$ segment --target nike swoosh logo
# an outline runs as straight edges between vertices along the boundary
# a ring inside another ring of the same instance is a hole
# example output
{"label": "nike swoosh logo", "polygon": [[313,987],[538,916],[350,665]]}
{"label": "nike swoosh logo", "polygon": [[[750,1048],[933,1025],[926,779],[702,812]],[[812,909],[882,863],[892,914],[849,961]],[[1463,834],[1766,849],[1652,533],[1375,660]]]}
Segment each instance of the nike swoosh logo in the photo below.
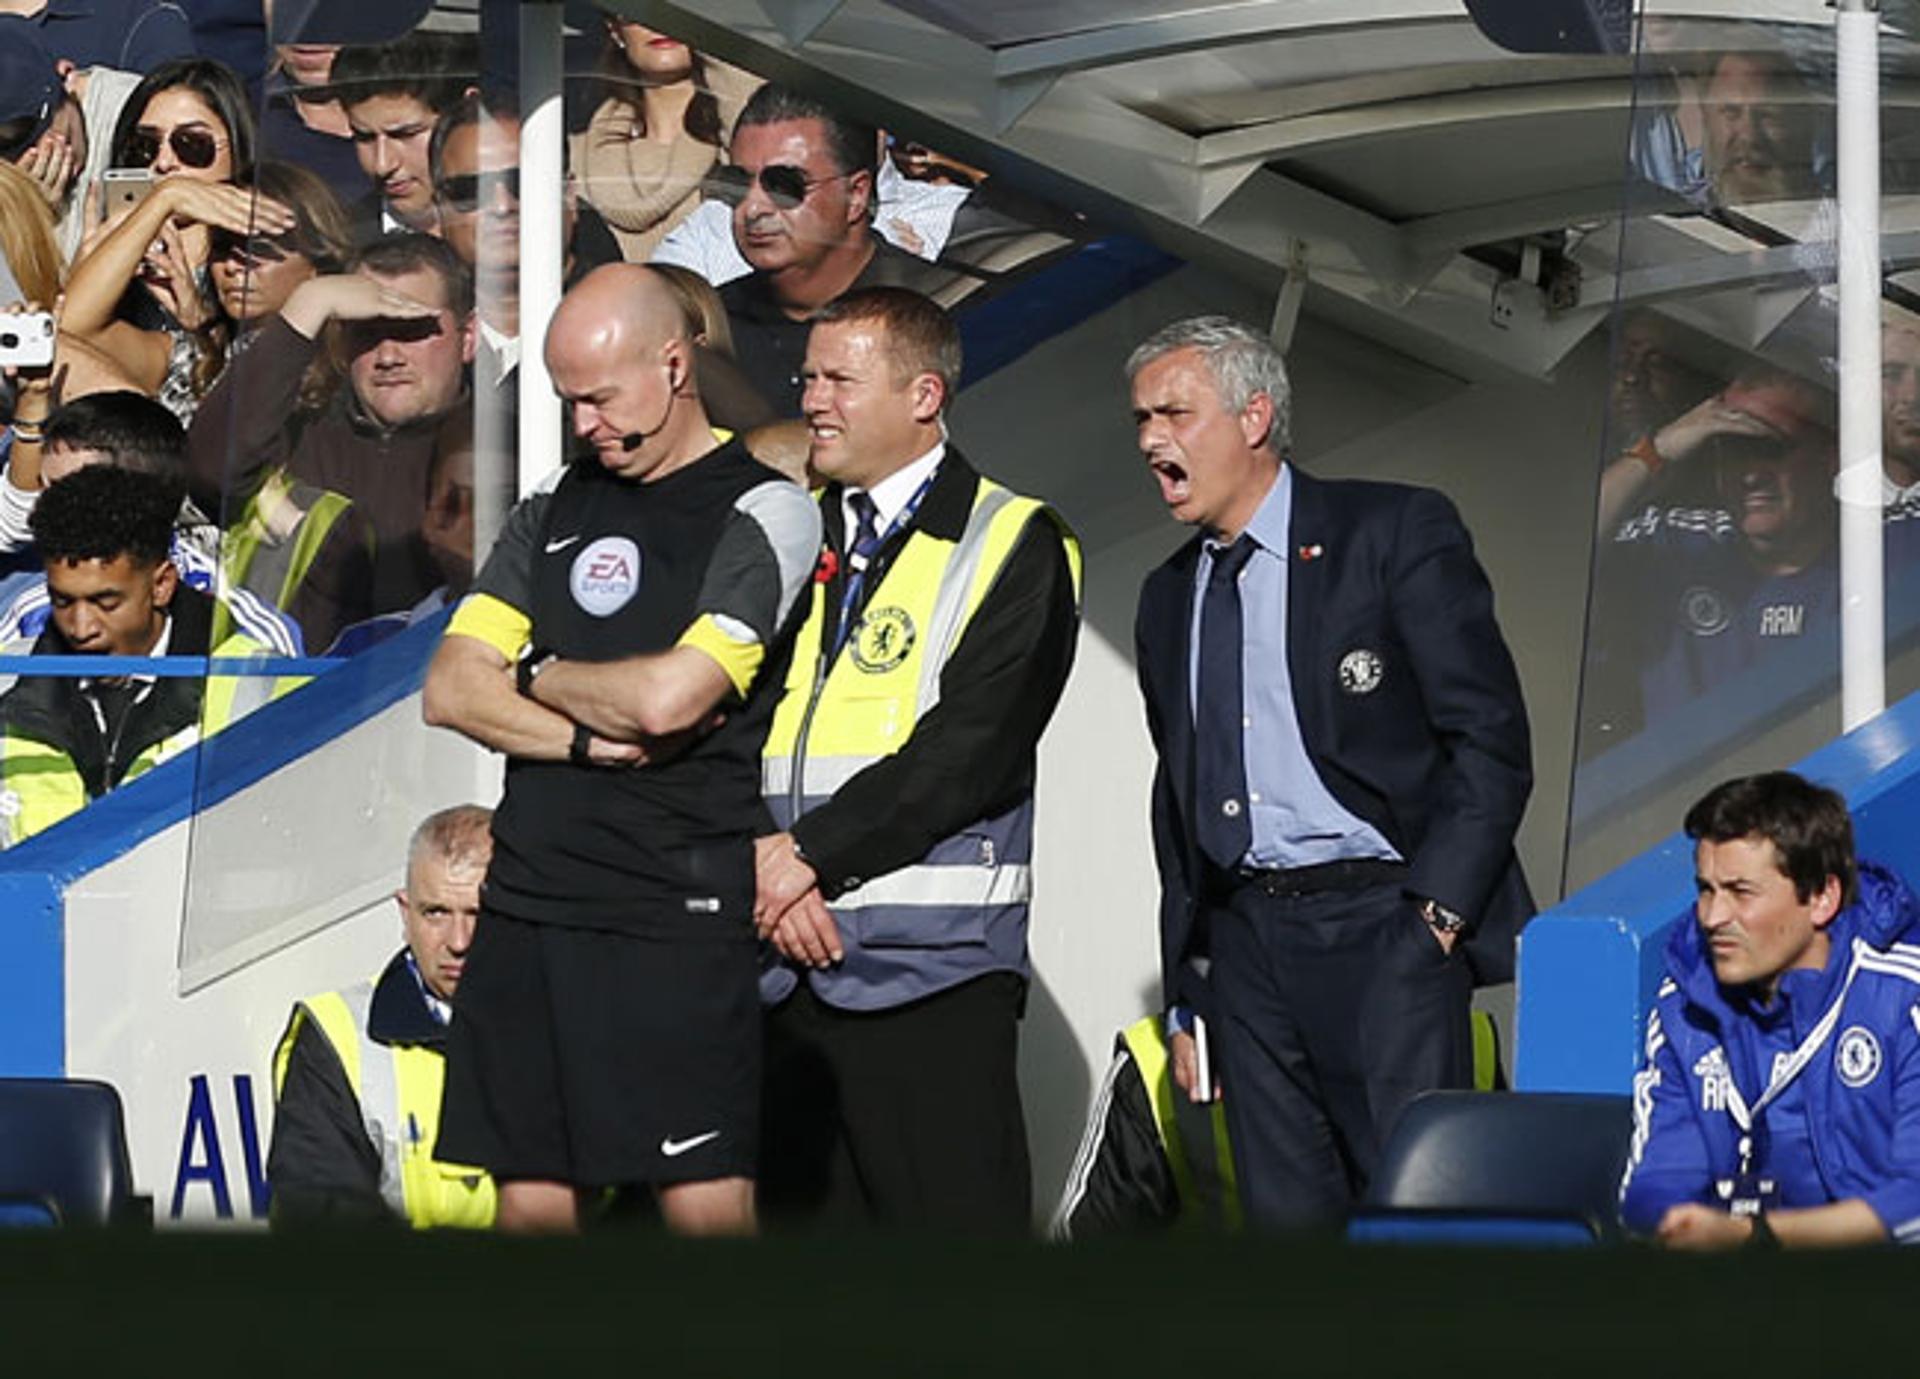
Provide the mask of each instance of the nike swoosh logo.
{"label": "nike swoosh logo", "polygon": [[715,1130],[686,1139],[677,1141],[669,1137],[663,1138],[659,1147],[662,1154],[667,1157],[677,1157],[719,1137],[720,1132]]}
{"label": "nike swoosh logo", "polygon": [[581,539],[579,533],[556,540],[549,540],[545,546],[545,552],[549,554],[556,553],[565,549]]}

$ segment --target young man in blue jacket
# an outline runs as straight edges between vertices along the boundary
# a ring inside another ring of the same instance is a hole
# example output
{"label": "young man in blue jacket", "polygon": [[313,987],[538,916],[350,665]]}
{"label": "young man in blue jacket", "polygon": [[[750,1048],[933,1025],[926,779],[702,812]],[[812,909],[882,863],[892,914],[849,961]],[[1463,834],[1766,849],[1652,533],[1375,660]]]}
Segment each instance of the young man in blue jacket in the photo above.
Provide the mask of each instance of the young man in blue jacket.
{"label": "young man in blue jacket", "polygon": [[1668,1247],[1696,1249],[1854,1245],[1920,1239],[1920,902],[1898,877],[1871,862],[1855,863],[1851,822],[1842,797],[1790,773],[1776,772],[1722,783],[1689,810],[1684,830],[1696,843],[1696,922],[1675,925],[1666,948],[1666,974],[1647,1024],[1646,1068],[1634,1079],[1635,1128],[1620,1206],[1626,1226]]}

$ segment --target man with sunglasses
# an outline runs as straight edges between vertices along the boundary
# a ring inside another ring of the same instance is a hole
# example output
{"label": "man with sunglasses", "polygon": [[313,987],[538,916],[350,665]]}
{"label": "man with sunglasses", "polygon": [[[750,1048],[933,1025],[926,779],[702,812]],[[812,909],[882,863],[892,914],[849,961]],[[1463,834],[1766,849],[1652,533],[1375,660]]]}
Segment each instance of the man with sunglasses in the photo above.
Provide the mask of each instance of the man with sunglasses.
{"label": "man with sunglasses", "polygon": [[938,270],[881,238],[872,227],[879,136],[873,127],[841,118],[819,102],[771,82],[756,92],[738,116],[729,147],[729,163],[717,173],[716,190],[733,202],[733,232],[737,247],[754,271],[722,288],[738,359],[748,378],[780,417],[800,415],[800,375],[811,317],[830,302],[854,288],[890,286],[925,289],[938,280]]}
{"label": "man with sunglasses", "polygon": [[[351,499],[374,533],[371,604],[355,616],[410,608],[440,584],[421,539],[422,497],[439,421],[466,399],[466,369],[473,356],[472,284],[465,268],[443,242],[425,235],[388,236],[361,251],[351,272],[315,277],[297,287],[276,316],[257,328],[248,347],[225,372],[201,406],[189,431],[189,455],[197,502],[219,504],[224,495],[227,518],[234,521],[275,472]],[[300,410],[303,380],[330,336],[338,338],[346,363],[346,382],[318,412]]]}
{"label": "man with sunglasses", "polygon": [[[473,93],[441,118],[429,143],[429,162],[441,237],[475,275],[478,332],[475,373],[482,387],[505,386],[519,360],[519,154],[520,122],[512,106],[485,94]],[[597,266],[621,261],[617,242],[596,212],[580,204],[569,188],[562,215],[567,244],[565,280],[569,286]]]}

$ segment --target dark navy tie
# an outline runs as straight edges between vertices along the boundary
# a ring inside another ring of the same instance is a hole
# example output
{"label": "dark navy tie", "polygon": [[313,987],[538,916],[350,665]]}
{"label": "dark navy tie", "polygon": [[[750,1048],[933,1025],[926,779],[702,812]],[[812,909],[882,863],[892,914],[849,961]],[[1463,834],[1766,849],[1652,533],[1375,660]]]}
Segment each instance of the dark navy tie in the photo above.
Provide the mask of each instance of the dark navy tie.
{"label": "dark navy tie", "polygon": [[867,573],[880,548],[881,538],[877,523],[877,507],[872,498],[863,490],[847,494],[847,501],[855,516],[856,526],[847,553],[848,574],[844,585],[838,626],[834,649],[836,655],[851,634],[853,618],[858,607]]}
{"label": "dark navy tie", "polygon": [[1245,770],[1242,611],[1238,578],[1256,544],[1244,535],[1227,548],[1215,550],[1201,608],[1195,718],[1195,806],[1197,839],[1206,855],[1221,869],[1234,870],[1252,843]]}

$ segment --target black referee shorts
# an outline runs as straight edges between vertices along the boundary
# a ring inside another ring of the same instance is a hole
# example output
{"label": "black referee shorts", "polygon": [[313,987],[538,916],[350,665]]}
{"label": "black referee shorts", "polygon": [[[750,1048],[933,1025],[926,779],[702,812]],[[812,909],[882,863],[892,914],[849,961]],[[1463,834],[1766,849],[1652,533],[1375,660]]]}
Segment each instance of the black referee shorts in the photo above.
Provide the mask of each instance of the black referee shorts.
{"label": "black referee shorts", "polygon": [[757,1151],[761,1049],[757,951],[750,926],[717,923],[711,937],[664,936],[531,923],[483,910],[455,1001],[437,1158],[485,1166],[496,1178],[556,1180],[583,1186],[671,1183],[753,1175]]}

